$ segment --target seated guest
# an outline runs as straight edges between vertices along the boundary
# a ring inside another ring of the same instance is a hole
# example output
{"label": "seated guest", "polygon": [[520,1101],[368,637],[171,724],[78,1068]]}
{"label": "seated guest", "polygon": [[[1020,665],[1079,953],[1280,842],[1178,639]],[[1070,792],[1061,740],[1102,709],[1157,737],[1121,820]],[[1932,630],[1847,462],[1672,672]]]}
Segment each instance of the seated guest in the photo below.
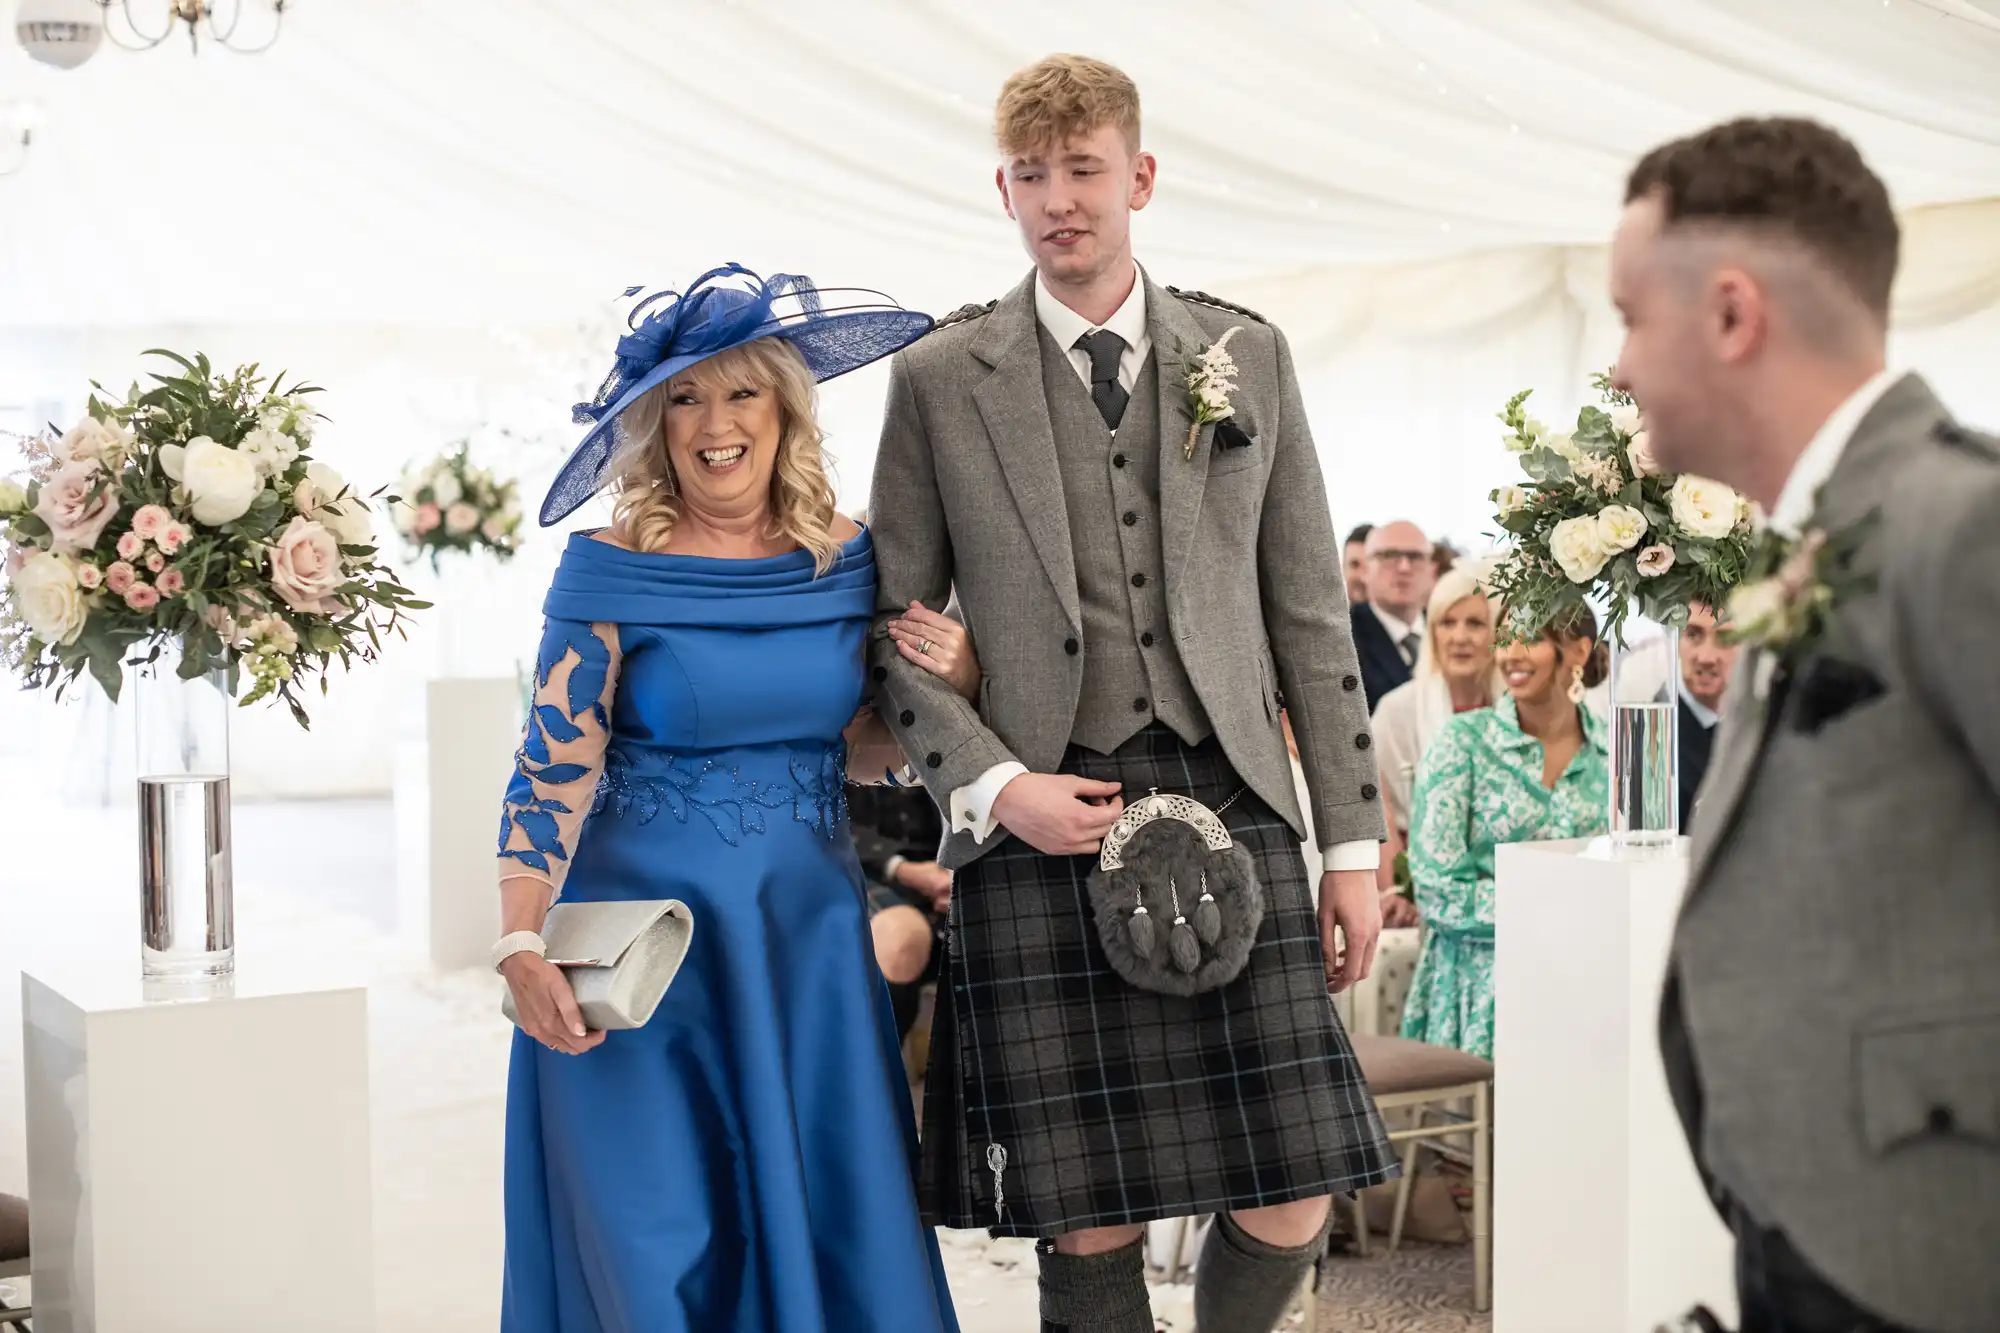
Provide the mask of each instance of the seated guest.
{"label": "seated guest", "polygon": [[1366,542],[1366,578],[1368,602],[1351,607],[1352,628],[1366,699],[1371,712],[1387,692],[1408,681],[1421,644],[1421,616],[1434,580],[1431,543],[1419,527],[1404,520],[1372,528]]}
{"label": "seated guest", "polygon": [[952,890],[952,875],[934,860],[942,838],[942,821],[935,804],[924,789],[853,785],[848,791],[853,841],[865,882],[876,961],[889,987],[899,1037],[906,1037],[915,1020],[921,987],[936,977],[938,949]]}
{"label": "seated guest", "polygon": [[1415,773],[1427,747],[1453,715],[1492,706],[1502,689],[1494,659],[1495,613],[1473,569],[1462,565],[1443,574],[1431,595],[1425,617],[1426,628],[1411,681],[1387,693],[1370,719],[1389,834],[1382,850],[1380,875],[1385,927],[1416,925],[1414,904],[1395,891],[1395,859],[1405,851]]}
{"label": "seated guest", "polygon": [[1366,543],[1373,526],[1365,523],[1356,526],[1346,537],[1343,548],[1344,581],[1350,606],[1367,601],[1366,566]]}
{"label": "seated guest", "polygon": [[1679,635],[1680,668],[1682,675],[1678,727],[1679,828],[1685,833],[1690,827],[1697,793],[1707,768],[1724,693],[1733,672],[1738,646],[1722,642],[1713,609],[1697,603],[1691,607],[1689,621]]}
{"label": "seated guest", "polygon": [[1462,555],[1453,544],[1446,540],[1440,539],[1433,543],[1432,552],[1433,578],[1440,578],[1458,563]]}
{"label": "seated guest", "polygon": [[1533,641],[1503,641],[1496,655],[1506,692],[1492,708],[1458,715],[1447,721],[1420,764],[1410,823],[1410,866],[1416,900],[1428,930],[1404,1014],[1403,1036],[1493,1056],[1494,891],[1495,849],[1505,843],[1597,836],[1608,829],[1608,768],[1606,728],[1581,700],[1603,671],[1594,616],[1582,609],[1547,627]]}

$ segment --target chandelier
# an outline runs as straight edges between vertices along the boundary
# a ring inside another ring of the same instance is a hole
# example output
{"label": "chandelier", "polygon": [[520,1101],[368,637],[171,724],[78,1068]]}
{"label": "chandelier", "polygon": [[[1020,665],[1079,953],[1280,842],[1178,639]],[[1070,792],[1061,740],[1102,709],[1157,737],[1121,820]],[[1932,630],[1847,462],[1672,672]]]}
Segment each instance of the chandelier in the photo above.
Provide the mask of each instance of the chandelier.
{"label": "chandelier", "polygon": [[[192,47],[198,54],[204,36],[212,43],[243,54],[256,54],[270,49],[277,39],[289,0],[217,0],[140,0],[139,8],[157,10],[150,22],[134,16],[134,0],[91,0],[103,13],[103,31],[112,44],[128,50],[149,50],[160,46],[184,26]],[[253,23],[256,32],[238,35],[245,8],[269,9],[270,21]],[[123,37],[113,19],[114,10],[122,15]]]}

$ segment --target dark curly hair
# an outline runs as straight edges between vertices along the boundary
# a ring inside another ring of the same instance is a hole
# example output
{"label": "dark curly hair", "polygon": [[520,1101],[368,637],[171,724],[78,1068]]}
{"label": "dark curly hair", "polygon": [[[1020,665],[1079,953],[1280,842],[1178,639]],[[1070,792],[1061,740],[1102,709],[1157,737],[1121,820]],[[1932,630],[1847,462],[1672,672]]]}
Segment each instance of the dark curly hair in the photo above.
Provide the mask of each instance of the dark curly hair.
{"label": "dark curly hair", "polygon": [[1878,318],[1886,323],[1900,248],[1900,230],[1884,183],[1866,164],[1856,147],[1840,133],[1809,119],[1775,117],[1736,119],[1653,149],[1632,170],[1626,184],[1626,203],[1657,194],[1662,202],[1667,229],[1685,223],[1737,226],[1781,235],[1800,245],[1836,277]]}

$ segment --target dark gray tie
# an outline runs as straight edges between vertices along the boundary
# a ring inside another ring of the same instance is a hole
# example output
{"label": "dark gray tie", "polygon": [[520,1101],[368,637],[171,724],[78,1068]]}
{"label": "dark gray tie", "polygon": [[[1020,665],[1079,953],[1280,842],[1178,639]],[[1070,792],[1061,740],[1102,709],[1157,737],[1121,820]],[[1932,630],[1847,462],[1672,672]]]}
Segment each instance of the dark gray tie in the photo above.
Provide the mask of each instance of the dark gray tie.
{"label": "dark gray tie", "polygon": [[1075,345],[1085,350],[1090,359],[1091,397],[1109,428],[1116,430],[1129,399],[1129,394],[1118,381],[1122,356],[1127,346],[1124,340],[1114,332],[1102,329],[1081,336]]}
{"label": "dark gray tie", "polygon": [[1399,646],[1406,663],[1414,665],[1420,652],[1422,641],[1420,633],[1413,631],[1404,636],[1400,641]]}

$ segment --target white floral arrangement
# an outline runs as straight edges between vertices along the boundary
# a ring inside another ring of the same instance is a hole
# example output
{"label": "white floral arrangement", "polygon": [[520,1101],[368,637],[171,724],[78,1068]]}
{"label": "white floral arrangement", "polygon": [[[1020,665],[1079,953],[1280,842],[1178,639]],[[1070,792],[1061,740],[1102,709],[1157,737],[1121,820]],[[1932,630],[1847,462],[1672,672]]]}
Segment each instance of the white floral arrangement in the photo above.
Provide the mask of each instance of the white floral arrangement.
{"label": "white floral arrangement", "polygon": [[1526,473],[1526,481],[1491,492],[1506,548],[1493,569],[1489,587],[1508,607],[1515,629],[1531,634],[1569,610],[1597,601],[1607,607],[1605,634],[1622,643],[1622,625],[1633,611],[1661,623],[1684,625],[1691,602],[1721,608],[1749,568],[1753,517],[1748,501],[1718,481],[1665,473],[1651,453],[1643,421],[1632,400],[1601,374],[1593,378],[1606,407],[1584,406],[1572,432],[1557,432],[1523,413],[1529,390],[1513,395],[1499,415],[1509,430],[1503,439]]}
{"label": "white floral arrangement", "polygon": [[520,549],[522,514],[516,481],[497,479],[489,470],[471,464],[468,445],[462,442],[421,467],[408,469],[401,482],[402,497],[392,505],[392,519],[412,557],[428,556],[435,572],[442,557],[449,553],[471,554],[483,550],[506,562]]}
{"label": "white floral arrangement", "polygon": [[309,723],[295,687],[339,660],[374,660],[384,636],[423,606],[377,560],[369,505],[336,471],[309,455],[317,416],[307,401],[313,386],[264,382],[254,365],[218,375],[205,357],[154,351],[182,368],[143,393],[136,384],[121,404],[89,399],[86,416],[66,433],[29,439],[26,481],[0,479],[0,535],[6,539],[5,584],[0,587],[0,661],[32,688],[64,689],[88,673],[114,701],[120,696],[124,665],[157,661],[168,643],[178,642],[182,678],[221,670],[235,694],[243,667],[252,681],[243,705],[278,695],[303,727]]}

